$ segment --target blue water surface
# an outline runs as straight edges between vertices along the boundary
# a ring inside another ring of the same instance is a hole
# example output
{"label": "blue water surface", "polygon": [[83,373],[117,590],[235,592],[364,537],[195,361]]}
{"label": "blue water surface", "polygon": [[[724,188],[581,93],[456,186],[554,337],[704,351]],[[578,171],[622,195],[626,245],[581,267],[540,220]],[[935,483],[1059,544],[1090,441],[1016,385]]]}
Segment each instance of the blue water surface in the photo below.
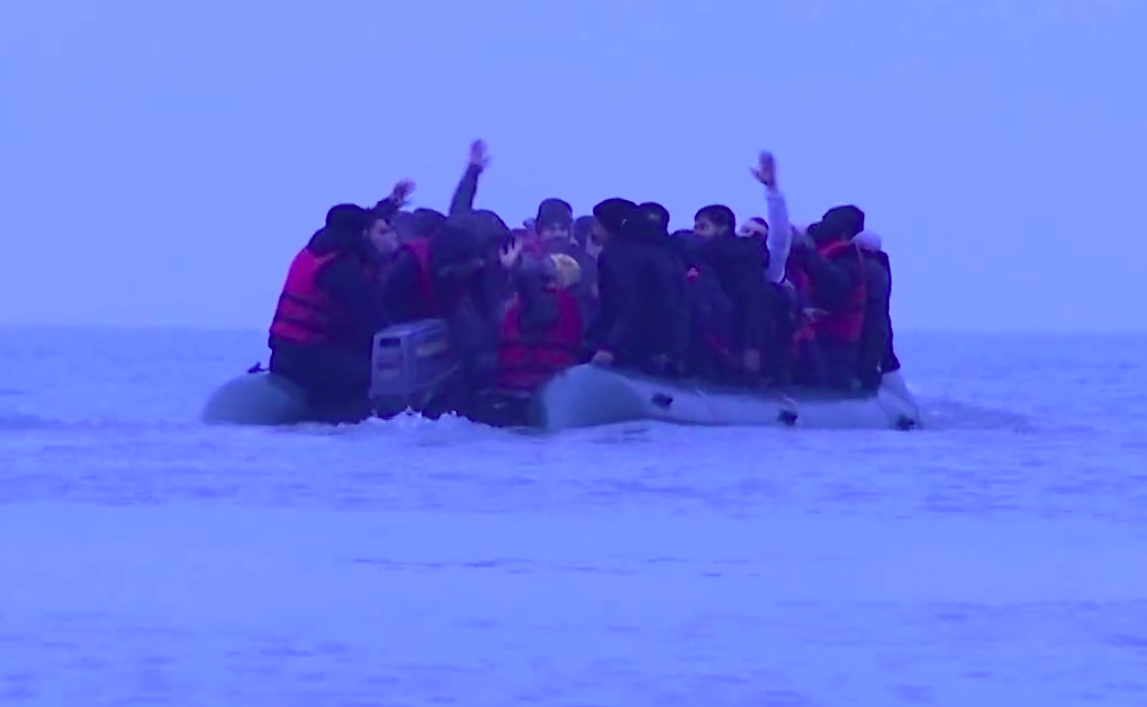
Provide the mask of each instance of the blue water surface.
{"label": "blue water surface", "polygon": [[10,328],[0,335],[0,705],[268,705],[953,705],[1145,705],[1147,696],[1147,338],[898,335],[909,381],[925,401],[934,425],[912,433],[688,428],[636,423],[544,437],[493,430],[458,420],[402,419],[341,428],[245,429],[202,426],[195,417],[211,388],[255,362],[264,353],[262,333]]}

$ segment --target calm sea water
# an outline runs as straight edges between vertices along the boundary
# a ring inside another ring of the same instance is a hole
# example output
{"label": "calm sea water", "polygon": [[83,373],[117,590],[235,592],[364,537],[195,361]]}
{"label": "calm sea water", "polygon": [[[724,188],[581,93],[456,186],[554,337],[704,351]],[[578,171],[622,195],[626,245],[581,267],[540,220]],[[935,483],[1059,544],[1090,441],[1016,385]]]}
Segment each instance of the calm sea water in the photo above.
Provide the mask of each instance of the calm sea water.
{"label": "calm sea water", "polygon": [[682,428],[637,423],[545,438],[492,430],[456,420],[375,422],[351,428],[263,430],[203,427],[195,415],[211,388],[262,356],[263,334],[6,328],[0,338],[0,704],[9,705],[538,705],[1147,705],[1147,338],[899,336],[909,380],[935,418],[934,428],[909,434]]}

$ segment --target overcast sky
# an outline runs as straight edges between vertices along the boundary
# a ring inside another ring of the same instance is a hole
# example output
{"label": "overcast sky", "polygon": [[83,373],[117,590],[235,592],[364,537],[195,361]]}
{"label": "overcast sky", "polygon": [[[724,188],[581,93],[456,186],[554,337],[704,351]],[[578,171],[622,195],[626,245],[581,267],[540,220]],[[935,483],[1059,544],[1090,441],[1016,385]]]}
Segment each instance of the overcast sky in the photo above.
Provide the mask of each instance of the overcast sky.
{"label": "overcast sky", "polygon": [[0,185],[5,251],[0,267],[0,322],[263,327],[267,325],[289,261],[335,202],[372,203],[403,175],[418,181],[417,204],[444,208],[475,136],[489,140],[494,158],[478,199],[513,222],[532,214],[540,198],[561,195],[583,212],[610,195],[663,202],[681,227],[701,205],[726,201],[743,218],[764,212],[760,191],[747,173],[759,147],[775,150],[795,220],[811,221],[832,205],[856,202],[885,241],[895,272],[894,314],[898,329],[1147,330],[1147,225],[1141,223],[1147,119],[1147,3],[1109,0],[785,0],[757,1],[518,0],[386,2],[36,0],[0,8]]}

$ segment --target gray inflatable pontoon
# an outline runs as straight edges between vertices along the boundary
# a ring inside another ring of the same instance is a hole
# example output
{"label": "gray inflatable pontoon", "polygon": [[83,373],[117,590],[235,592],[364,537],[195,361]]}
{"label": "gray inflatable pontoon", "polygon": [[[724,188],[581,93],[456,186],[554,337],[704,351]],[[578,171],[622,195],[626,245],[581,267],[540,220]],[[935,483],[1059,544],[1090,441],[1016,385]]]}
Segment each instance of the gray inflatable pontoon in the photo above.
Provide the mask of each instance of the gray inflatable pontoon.
{"label": "gray inflatable pontoon", "polygon": [[787,396],[718,387],[705,382],[664,380],[629,372],[590,365],[580,365],[551,380],[532,403],[532,416],[537,425],[549,431],[645,420],[700,426],[782,426],[829,429],[910,429],[921,425],[920,410],[898,374],[887,375],[885,383],[875,395],[856,397],[811,390],[798,390]]}
{"label": "gray inflatable pontoon", "polygon": [[280,425],[301,423],[308,419],[308,408],[303,391],[291,382],[266,370],[254,370],[226,382],[209,397],[201,416],[202,421],[213,424],[256,425]]}
{"label": "gray inflatable pontoon", "polygon": [[[458,375],[459,368],[452,349],[445,323],[439,320],[420,320],[390,327],[376,334],[372,346],[372,359],[369,397],[374,410],[381,416],[391,417],[409,409],[425,413],[435,409],[438,394],[452,385]],[[304,390],[282,377],[256,366],[245,374],[227,381],[209,397],[201,416],[202,421],[215,424],[258,425],[268,426],[296,424],[306,422],[352,422],[361,420],[358,408],[346,411],[324,411],[321,415],[309,407]]]}

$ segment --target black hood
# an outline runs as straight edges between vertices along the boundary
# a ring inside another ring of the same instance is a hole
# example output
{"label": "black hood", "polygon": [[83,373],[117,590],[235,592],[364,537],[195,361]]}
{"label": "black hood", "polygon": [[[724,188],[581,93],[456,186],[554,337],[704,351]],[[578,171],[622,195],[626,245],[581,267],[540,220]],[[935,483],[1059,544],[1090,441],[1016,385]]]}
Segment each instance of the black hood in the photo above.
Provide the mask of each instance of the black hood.
{"label": "black hood", "polygon": [[367,257],[372,250],[365,236],[365,232],[372,223],[373,217],[368,210],[353,204],[340,204],[330,209],[327,214],[324,227],[313,235],[308,245],[310,249],[318,253],[325,253],[333,251],[340,251]]}
{"label": "black hood", "polygon": [[633,215],[637,207],[634,202],[620,198],[613,198],[602,201],[592,209],[593,217],[599,221],[606,230],[613,234],[620,234],[626,221]]}
{"label": "black hood", "polygon": [[667,210],[659,204],[652,202],[646,202],[636,207],[633,213],[622,226],[621,236],[629,240],[651,242],[661,241],[669,238],[668,230],[669,214]]}

